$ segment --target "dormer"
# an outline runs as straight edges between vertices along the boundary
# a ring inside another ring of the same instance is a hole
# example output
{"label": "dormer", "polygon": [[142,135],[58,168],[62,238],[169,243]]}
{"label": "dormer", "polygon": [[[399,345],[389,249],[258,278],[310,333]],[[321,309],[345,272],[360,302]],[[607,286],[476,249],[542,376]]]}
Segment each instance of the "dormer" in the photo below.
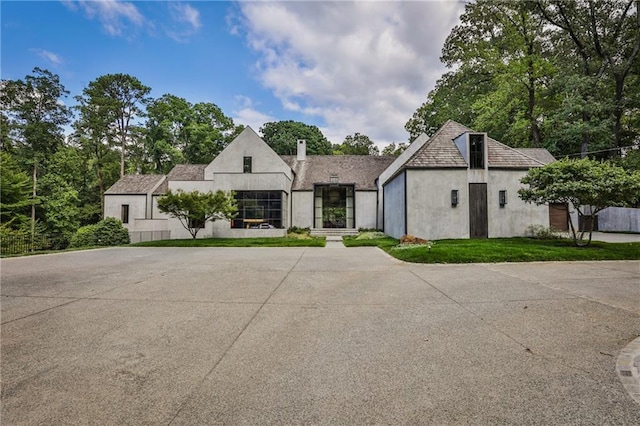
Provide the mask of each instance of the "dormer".
{"label": "dormer", "polygon": [[487,141],[487,133],[467,132],[454,139],[454,143],[462,155],[470,170],[487,170],[488,166]]}

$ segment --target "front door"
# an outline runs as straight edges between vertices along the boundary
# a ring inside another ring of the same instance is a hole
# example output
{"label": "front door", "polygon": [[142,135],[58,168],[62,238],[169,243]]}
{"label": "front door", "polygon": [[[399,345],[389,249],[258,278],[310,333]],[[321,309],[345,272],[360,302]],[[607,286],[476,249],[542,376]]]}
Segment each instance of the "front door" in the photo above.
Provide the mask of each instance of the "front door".
{"label": "front door", "polygon": [[470,238],[488,238],[488,219],[487,196],[487,183],[469,183],[469,212]]}

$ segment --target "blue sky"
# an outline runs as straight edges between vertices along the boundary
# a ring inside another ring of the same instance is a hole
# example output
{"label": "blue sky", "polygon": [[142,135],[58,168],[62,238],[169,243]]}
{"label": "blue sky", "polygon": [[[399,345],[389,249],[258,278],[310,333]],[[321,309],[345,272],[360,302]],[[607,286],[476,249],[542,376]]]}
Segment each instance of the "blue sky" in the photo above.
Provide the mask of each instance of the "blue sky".
{"label": "blue sky", "polygon": [[357,132],[366,134],[381,147],[391,142],[405,142],[408,136],[403,126],[434,86],[436,80],[445,70],[438,60],[443,42],[464,8],[456,1],[383,2],[379,1],[236,2],[208,1],[177,2],[173,1],[4,1],[0,1],[1,40],[1,79],[23,79],[36,66],[56,73],[70,93],[66,103],[73,105],[73,96],[79,95],[89,82],[104,74],[123,73],[132,75],[151,88],[153,98],[169,92],[193,102],[213,102],[236,122],[252,126],[257,131],[266,121],[295,120],[317,125],[332,142],[339,143],[348,135]]}

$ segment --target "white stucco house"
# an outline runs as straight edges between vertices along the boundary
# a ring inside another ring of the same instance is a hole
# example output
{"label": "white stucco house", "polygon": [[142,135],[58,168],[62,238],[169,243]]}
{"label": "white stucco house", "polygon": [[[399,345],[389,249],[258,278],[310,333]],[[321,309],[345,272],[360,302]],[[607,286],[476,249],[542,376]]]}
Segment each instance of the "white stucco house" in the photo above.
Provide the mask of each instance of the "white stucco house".
{"label": "white stucco house", "polygon": [[202,191],[231,190],[236,193],[239,214],[234,220],[209,223],[198,234],[199,238],[218,237],[283,236],[289,226],[308,227],[314,230],[353,230],[359,228],[379,228],[395,238],[408,233],[428,239],[505,237],[523,235],[531,224],[549,226],[549,207],[524,204],[517,196],[521,177],[532,167],[539,167],[554,159],[546,150],[516,150],[450,120],[431,137],[419,136],[400,157],[374,156],[328,156],[306,155],[306,142],[299,139],[297,156],[278,156],[249,126],[208,165],[179,165],[166,175],[126,175],[105,192],[105,217],[118,217],[129,230],[133,242],[164,238],[190,238],[189,232],[176,220],[158,211],[157,199],[169,189],[197,190]]}

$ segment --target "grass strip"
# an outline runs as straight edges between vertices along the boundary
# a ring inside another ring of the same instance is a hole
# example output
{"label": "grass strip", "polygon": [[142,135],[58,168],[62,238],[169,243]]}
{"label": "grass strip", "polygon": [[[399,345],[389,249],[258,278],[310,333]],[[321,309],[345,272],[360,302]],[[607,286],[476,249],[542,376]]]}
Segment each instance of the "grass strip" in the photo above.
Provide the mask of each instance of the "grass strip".
{"label": "grass strip", "polygon": [[326,242],[326,237],[312,237],[307,239],[291,238],[286,237],[270,238],[218,238],[192,239],[180,239],[152,241],[136,243],[130,245],[136,247],[324,247]]}
{"label": "grass strip", "polygon": [[555,261],[587,261],[610,260],[640,260],[640,243],[616,243],[592,242],[590,246],[582,248],[575,247],[571,240],[565,239],[546,240],[527,238],[469,239],[435,241],[430,249],[424,246],[398,248],[398,241],[388,237],[378,239],[362,240],[346,237],[343,242],[347,247],[370,246],[377,246],[396,258],[404,261],[416,263],[489,263],[512,262]]}

